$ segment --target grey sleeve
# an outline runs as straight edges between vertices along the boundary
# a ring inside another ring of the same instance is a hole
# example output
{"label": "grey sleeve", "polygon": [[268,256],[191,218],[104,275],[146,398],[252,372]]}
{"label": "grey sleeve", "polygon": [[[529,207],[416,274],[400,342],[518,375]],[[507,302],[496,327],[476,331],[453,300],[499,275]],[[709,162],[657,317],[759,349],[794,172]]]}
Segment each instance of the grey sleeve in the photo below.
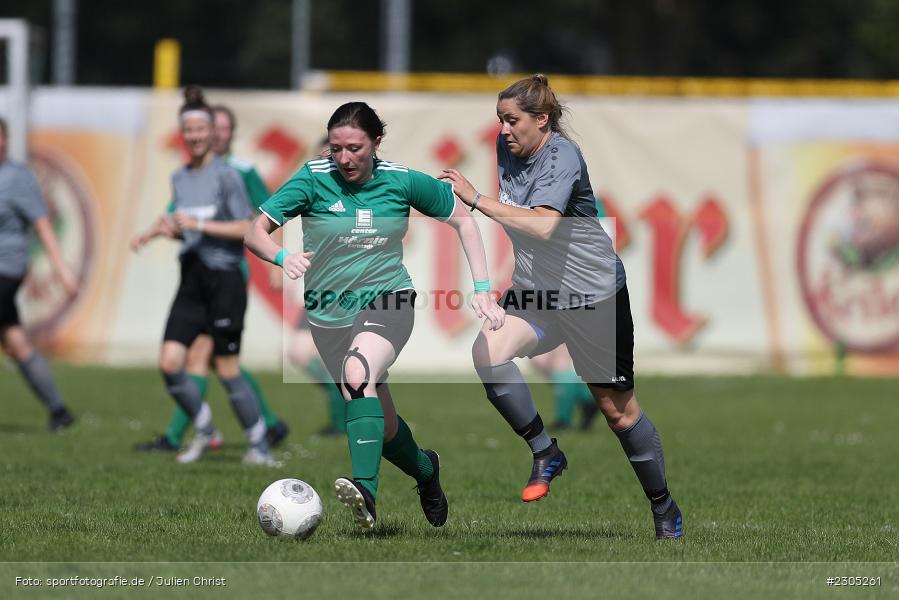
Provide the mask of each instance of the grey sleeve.
{"label": "grey sleeve", "polygon": [[47,215],[47,211],[43,196],[37,180],[31,172],[23,168],[17,178],[13,196],[17,209],[28,221],[32,223],[38,219]]}
{"label": "grey sleeve", "polygon": [[551,156],[542,164],[542,170],[535,176],[533,189],[529,202],[530,207],[545,206],[556,210],[564,214],[577,183],[581,178],[581,161],[574,147],[566,144],[551,148]]}
{"label": "grey sleeve", "polygon": [[235,169],[229,167],[225,171],[223,179],[223,184],[225,196],[224,200],[225,204],[226,213],[230,215],[232,220],[250,219],[253,215],[253,212],[251,208],[249,196],[241,176]]}

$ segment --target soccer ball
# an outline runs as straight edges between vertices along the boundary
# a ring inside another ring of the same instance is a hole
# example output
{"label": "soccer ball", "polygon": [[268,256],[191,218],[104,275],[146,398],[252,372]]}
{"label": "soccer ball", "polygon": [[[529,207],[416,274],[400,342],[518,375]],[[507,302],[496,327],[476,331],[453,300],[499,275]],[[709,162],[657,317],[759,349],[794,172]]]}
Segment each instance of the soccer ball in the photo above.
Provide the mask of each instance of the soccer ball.
{"label": "soccer ball", "polygon": [[315,490],[306,482],[296,479],[281,479],[270,484],[261,495],[257,503],[257,514],[260,526],[268,535],[294,539],[305,539],[312,535],[322,520],[323,510],[321,499]]}

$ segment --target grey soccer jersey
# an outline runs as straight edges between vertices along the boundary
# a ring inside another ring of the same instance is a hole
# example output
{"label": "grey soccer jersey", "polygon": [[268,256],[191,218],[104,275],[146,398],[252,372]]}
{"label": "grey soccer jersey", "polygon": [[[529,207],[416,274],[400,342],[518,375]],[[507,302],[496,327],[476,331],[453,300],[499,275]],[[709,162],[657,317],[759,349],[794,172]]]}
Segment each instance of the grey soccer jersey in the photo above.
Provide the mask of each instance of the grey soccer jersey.
{"label": "grey soccer jersey", "polygon": [[[219,157],[214,157],[207,165],[199,170],[186,166],[175,172],[172,178],[174,205],[174,212],[186,213],[197,219],[207,221],[232,221],[251,218],[252,214],[247,193],[239,173]],[[243,257],[243,240],[229,240],[206,235],[198,231],[185,231],[180,255],[195,253],[209,269],[224,270],[237,267]]]}
{"label": "grey soccer jersey", "polygon": [[23,277],[27,269],[29,254],[30,230],[33,222],[47,214],[47,210],[36,178],[26,167],[6,160],[0,163],[0,275],[15,278]]}
{"label": "grey soccer jersey", "polygon": [[594,195],[582,154],[575,144],[554,131],[543,147],[533,157],[523,160],[511,154],[503,136],[497,137],[497,153],[501,202],[524,208],[547,207],[557,210],[564,216],[550,239],[545,241],[505,228],[514,246],[515,268],[512,279],[514,287],[553,293],[550,304],[557,308],[566,308],[594,303],[612,296],[623,284],[623,268],[619,272],[618,261],[611,240],[598,221]]}

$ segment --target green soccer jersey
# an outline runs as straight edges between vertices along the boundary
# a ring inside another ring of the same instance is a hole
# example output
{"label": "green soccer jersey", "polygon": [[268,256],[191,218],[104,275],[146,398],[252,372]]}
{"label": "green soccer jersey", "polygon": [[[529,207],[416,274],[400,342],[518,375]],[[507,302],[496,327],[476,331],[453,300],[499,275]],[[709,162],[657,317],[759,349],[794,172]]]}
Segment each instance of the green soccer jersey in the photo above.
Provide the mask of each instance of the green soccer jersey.
{"label": "green soccer jersey", "polygon": [[355,315],[378,295],[412,287],[412,281],[403,263],[403,239],[407,230],[410,208],[442,221],[450,219],[456,202],[450,185],[398,164],[382,160],[375,161],[372,179],[360,186],[346,182],[331,159],[309,161],[270,198],[259,209],[280,226],[293,217],[302,216],[304,251],[316,253],[310,258],[311,265],[305,276],[305,302],[311,323],[325,327],[343,327],[352,324]]}

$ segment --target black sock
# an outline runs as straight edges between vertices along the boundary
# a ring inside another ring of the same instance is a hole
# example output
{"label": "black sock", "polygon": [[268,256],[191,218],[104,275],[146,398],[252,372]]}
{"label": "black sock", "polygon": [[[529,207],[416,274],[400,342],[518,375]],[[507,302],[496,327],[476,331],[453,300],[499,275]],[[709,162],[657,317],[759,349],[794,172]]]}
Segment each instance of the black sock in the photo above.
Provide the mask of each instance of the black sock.
{"label": "black sock", "polygon": [[670,506],[672,501],[667,489],[663,451],[661,441],[656,428],[645,414],[641,412],[639,418],[630,428],[616,433],[627,456],[647,496],[650,500],[653,512],[664,513]]}

